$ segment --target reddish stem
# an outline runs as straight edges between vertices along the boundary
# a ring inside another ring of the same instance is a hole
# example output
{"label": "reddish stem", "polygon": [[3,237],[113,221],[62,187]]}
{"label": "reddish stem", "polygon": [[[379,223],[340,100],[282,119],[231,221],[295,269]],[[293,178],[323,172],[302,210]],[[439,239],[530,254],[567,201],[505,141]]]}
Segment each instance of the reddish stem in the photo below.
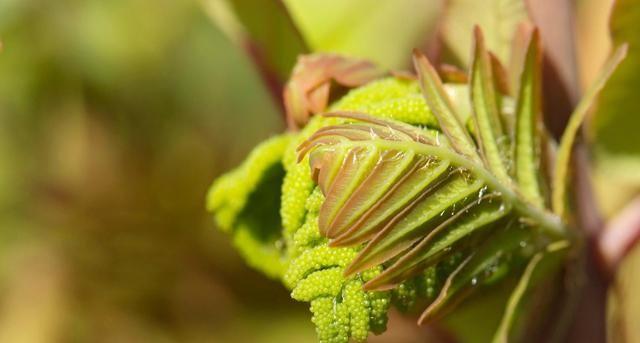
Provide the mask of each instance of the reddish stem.
{"label": "reddish stem", "polygon": [[640,195],[630,203],[615,217],[608,222],[604,229],[599,234],[597,242],[597,248],[603,269],[612,277],[623,258],[630,252],[640,239]]}

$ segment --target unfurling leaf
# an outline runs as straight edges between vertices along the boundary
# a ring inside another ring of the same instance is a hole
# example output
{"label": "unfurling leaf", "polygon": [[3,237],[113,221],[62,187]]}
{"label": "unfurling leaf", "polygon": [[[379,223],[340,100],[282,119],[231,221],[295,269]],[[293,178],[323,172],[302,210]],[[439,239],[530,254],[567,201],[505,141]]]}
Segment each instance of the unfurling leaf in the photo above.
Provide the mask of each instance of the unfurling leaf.
{"label": "unfurling leaf", "polygon": [[343,86],[351,88],[360,86],[382,76],[383,72],[370,62],[363,60],[353,60],[338,55],[328,54],[301,55],[298,60],[291,76],[285,87],[283,97],[288,121],[290,128],[298,128],[304,126],[308,121],[311,115],[323,112],[329,103],[331,92],[331,82],[333,81]]}
{"label": "unfurling leaf", "polygon": [[367,243],[346,269],[346,275],[351,275],[381,264],[389,265],[382,273],[365,284],[365,289],[382,290],[392,288],[440,261],[452,252],[482,243],[485,233],[490,232],[502,218],[510,215],[512,207],[519,209],[512,217],[537,223],[538,212],[494,178],[484,165],[477,165],[451,149],[448,137],[398,122],[370,117],[363,114],[336,112],[324,116],[351,120],[355,122],[325,127],[317,131],[306,141],[299,146],[299,160],[308,155],[312,174],[326,198],[319,212],[320,232],[330,239],[330,246],[351,246],[362,243]]}
{"label": "unfurling leaf", "polygon": [[451,141],[452,147],[459,153],[476,162],[480,160],[473,142],[460,117],[456,112],[443,87],[442,82],[435,69],[424,55],[417,51],[414,51],[414,64],[419,76],[419,81],[428,106],[437,118],[440,128],[447,136]]}
{"label": "unfurling leaf", "polygon": [[[493,76],[496,69],[484,45],[481,33],[477,29],[475,55],[470,74],[470,100],[477,144],[452,105],[435,70],[423,55],[415,53],[415,63],[425,102],[437,120],[441,131],[417,127],[393,120],[347,111],[332,112],[322,117],[339,119],[338,124],[321,127],[298,146],[298,161],[308,159],[312,177],[325,197],[318,216],[319,232],[328,239],[331,247],[362,247],[345,269],[345,278],[375,267],[385,266],[383,271],[363,285],[366,290],[389,291],[461,251],[472,251],[480,247],[471,257],[459,262],[436,300],[423,316],[422,320],[429,318],[454,294],[465,295],[460,290],[469,278],[476,280],[487,279],[498,258],[493,255],[518,255],[521,242],[537,235],[546,235],[550,238],[564,237],[564,229],[560,221],[539,203],[531,202],[531,193],[542,194],[538,183],[530,184],[528,179],[516,176],[508,166],[512,151],[519,151],[523,162],[536,161],[538,152],[537,141],[522,139],[514,145],[506,132],[516,132],[519,128],[503,128],[509,121],[503,119],[499,104],[502,96]],[[523,89],[519,109],[530,123],[519,130],[529,130],[539,124],[530,89]],[[535,83],[534,68],[530,66],[523,71],[523,79]],[[504,243],[499,250],[492,242],[503,236],[516,242],[512,245]],[[526,183],[527,190],[521,190],[522,183]],[[537,53],[535,44],[531,53]],[[527,103],[523,96],[530,96]],[[532,132],[525,132],[531,138]]]}
{"label": "unfurling leaf", "polygon": [[[302,57],[284,94],[293,133],[278,155],[262,161],[252,155],[245,166],[219,180],[212,190],[212,207],[220,224],[236,234],[244,227],[254,227],[256,216],[247,207],[269,208],[277,191],[263,192],[263,179],[246,170],[267,175],[268,170],[280,171],[279,177],[268,178],[280,189],[281,236],[251,242],[278,257],[284,270],[279,274],[294,299],[309,302],[321,342],[365,341],[369,332],[382,332],[386,324],[386,314],[391,302],[404,310],[421,304],[425,309],[419,323],[438,317],[477,290],[503,280],[521,276],[504,314],[496,340],[508,339],[525,296],[537,283],[540,266],[571,236],[556,206],[564,197],[566,167],[573,136],[594,95],[607,77],[602,78],[579,106],[563,140],[554,185],[541,173],[546,132],[540,111],[540,45],[537,30],[532,32],[519,78],[505,74],[504,68],[486,47],[481,31],[476,30],[474,52],[468,76],[450,75],[455,84],[445,84],[425,56],[414,51],[414,63],[418,78],[395,76],[377,79],[382,73],[370,63],[329,55]],[[347,87],[358,87],[336,101],[334,83]],[[553,188],[555,214],[548,207],[547,188]],[[625,52],[618,52],[605,71],[606,76]],[[518,83],[516,90],[508,83]]]}

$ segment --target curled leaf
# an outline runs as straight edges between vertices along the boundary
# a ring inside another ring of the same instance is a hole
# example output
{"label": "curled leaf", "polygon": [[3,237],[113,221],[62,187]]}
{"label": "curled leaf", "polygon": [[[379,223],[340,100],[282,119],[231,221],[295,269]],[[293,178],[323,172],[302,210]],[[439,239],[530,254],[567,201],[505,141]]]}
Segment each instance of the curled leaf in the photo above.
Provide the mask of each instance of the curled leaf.
{"label": "curled leaf", "polygon": [[509,214],[512,208],[516,210],[516,216],[526,218],[536,225],[550,225],[548,215],[540,213],[502,183],[483,165],[477,165],[451,149],[449,140],[422,129],[398,122],[351,113],[332,113],[327,115],[357,122],[335,125],[320,129],[298,148],[299,159],[308,154],[315,179],[326,198],[320,210],[319,223],[321,233],[329,239],[332,246],[346,246],[367,243],[345,270],[347,276],[398,258],[395,262],[380,275],[367,283],[366,289],[388,289],[407,279],[418,271],[436,263],[456,246],[469,242],[475,233]]}
{"label": "curled leaf", "polygon": [[299,128],[304,126],[312,115],[323,112],[327,108],[331,95],[332,81],[349,88],[360,86],[382,76],[384,72],[377,68],[373,63],[363,60],[350,59],[342,56],[330,54],[313,54],[300,56],[290,78],[285,87],[283,95],[288,124],[292,128]]}

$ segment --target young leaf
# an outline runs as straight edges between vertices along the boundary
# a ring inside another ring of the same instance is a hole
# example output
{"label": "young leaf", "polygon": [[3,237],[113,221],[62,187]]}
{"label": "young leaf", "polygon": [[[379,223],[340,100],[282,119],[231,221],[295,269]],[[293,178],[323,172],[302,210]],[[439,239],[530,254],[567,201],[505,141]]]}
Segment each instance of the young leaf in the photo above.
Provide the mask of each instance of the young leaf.
{"label": "young leaf", "polygon": [[[442,214],[455,213],[455,208],[464,208],[470,203],[477,203],[478,194],[483,186],[483,182],[471,180],[455,171],[453,175],[449,174],[445,180],[428,188],[406,208],[391,219],[387,225],[380,230],[360,253],[347,270],[349,274],[361,271],[384,262],[408,249],[415,243],[436,230],[441,226],[451,226],[455,221],[447,221],[452,218],[462,220],[459,216],[447,216]],[[472,230],[478,229],[475,225]]]}
{"label": "young leaf", "polygon": [[284,89],[283,96],[287,119],[290,128],[299,128],[304,126],[312,115],[323,112],[328,105],[331,93],[331,84],[333,80],[340,85],[351,88],[363,85],[383,75],[384,72],[368,61],[348,58],[332,54],[313,54],[309,55],[303,55],[299,57],[292,74]]}
{"label": "young leaf", "polygon": [[458,152],[475,162],[480,162],[476,147],[469,134],[455,110],[442,86],[442,82],[435,69],[424,55],[415,50],[413,59],[415,67],[418,73],[419,81],[426,101],[429,107],[438,120],[441,129],[445,134],[451,143],[452,147]]}
{"label": "young leaf", "polygon": [[427,235],[407,253],[396,261],[381,274],[367,283],[364,288],[372,290],[382,290],[392,288],[404,280],[422,270],[427,266],[435,264],[447,253],[447,248],[454,247],[458,250],[465,238],[470,236],[475,231],[484,233],[494,226],[492,224],[509,214],[510,209],[501,202],[496,194],[488,194],[473,201],[456,212]]}
{"label": "young leaf", "polygon": [[544,203],[539,182],[540,168],[540,149],[538,124],[540,120],[541,62],[540,39],[538,31],[534,30],[530,36],[523,69],[521,75],[516,108],[516,126],[514,151],[515,161],[515,176],[523,195],[534,204],[542,207]]}
{"label": "young leaf", "polygon": [[504,313],[498,328],[493,339],[493,343],[505,343],[509,342],[509,335],[516,318],[518,308],[522,305],[523,300],[528,291],[536,286],[536,285],[543,277],[541,271],[544,267],[545,261],[551,262],[555,262],[559,261],[559,255],[564,254],[569,246],[568,241],[559,241],[549,245],[546,249],[535,254],[528,263],[518,283],[510,296]]}
{"label": "young leaf", "polygon": [[[487,50],[491,64],[491,68],[493,76],[493,81],[497,90],[503,94],[507,95],[511,95],[511,87],[506,67],[502,63],[498,57],[493,53]],[[480,28],[476,26],[476,30],[481,34]]]}
{"label": "young leaf", "polygon": [[475,48],[471,71],[471,99],[478,139],[483,159],[488,168],[502,183],[508,185],[512,182],[504,162],[509,159],[509,144],[508,139],[503,130],[497,103],[497,93],[495,87],[490,56],[485,47],[481,31],[476,27],[474,31],[475,39]]}
{"label": "young leaf", "polygon": [[585,94],[573,112],[563,134],[559,145],[553,179],[552,206],[553,210],[560,218],[566,218],[566,194],[568,173],[573,145],[577,134],[582,122],[588,113],[595,99],[604,86],[611,75],[626,56],[628,46],[623,43],[614,53],[605,64],[598,77]]}
{"label": "young leaf", "polygon": [[481,248],[473,253],[461,264],[459,268],[450,275],[435,301],[431,303],[421,316],[418,322],[423,323],[434,317],[438,313],[442,312],[443,307],[449,304],[448,300],[468,286],[475,287],[480,286],[486,280],[492,277],[492,273],[486,273],[487,270],[491,270],[498,271],[501,263],[506,263],[510,257],[509,255],[520,247],[521,242],[526,241],[531,233],[527,229],[514,227],[515,226],[513,223],[495,233],[482,244]]}
{"label": "young leaf", "polygon": [[[308,154],[316,179],[326,198],[320,211],[321,232],[330,239],[333,246],[351,245],[367,242],[365,247],[344,271],[350,275],[399,257],[400,261],[370,283],[367,288],[388,288],[408,278],[414,270],[434,264],[442,254],[450,252],[453,246],[467,242],[474,233],[508,214],[513,207],[517,215],[558,234],[557,222],[539,210],[531,206],[493,176],[491,172],[451,149],[444,138],[434,139],[429,137],[428,131],[390,120],[376,119],[360,114],[336,113],[329,115],[362,122],[336,125],[319,130],[299,147],[299,159]],[[496,193],[487,194],[487,188]]]}

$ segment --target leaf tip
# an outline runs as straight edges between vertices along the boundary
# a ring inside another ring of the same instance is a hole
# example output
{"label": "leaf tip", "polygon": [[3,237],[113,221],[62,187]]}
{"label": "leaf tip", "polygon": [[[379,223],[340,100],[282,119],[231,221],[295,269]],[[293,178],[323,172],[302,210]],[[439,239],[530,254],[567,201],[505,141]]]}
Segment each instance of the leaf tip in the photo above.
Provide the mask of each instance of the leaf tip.
{"label": "leaf tip", "polygon": [[420,70],[424,68],[425,67],[429,67],[433,68],[427,57],[418,49],[414,48],[412,53],[414,66],[416,70],[418,73],[418,77],[421,75]]}
{"label": "leaf tip", "polygon": [[346,267],[345,268],[343,272],[343,276],[346,278],[348,278],[359,272],[359,268],[356,263],[357,260],[354,260],[353,262]]}
{"label": "leaf tip", "polygon": [[482,30],[479,25],[475,24],[473,28],[473,35],[476,42],[479,43],[477,42],[484,44],[484,38]]}

